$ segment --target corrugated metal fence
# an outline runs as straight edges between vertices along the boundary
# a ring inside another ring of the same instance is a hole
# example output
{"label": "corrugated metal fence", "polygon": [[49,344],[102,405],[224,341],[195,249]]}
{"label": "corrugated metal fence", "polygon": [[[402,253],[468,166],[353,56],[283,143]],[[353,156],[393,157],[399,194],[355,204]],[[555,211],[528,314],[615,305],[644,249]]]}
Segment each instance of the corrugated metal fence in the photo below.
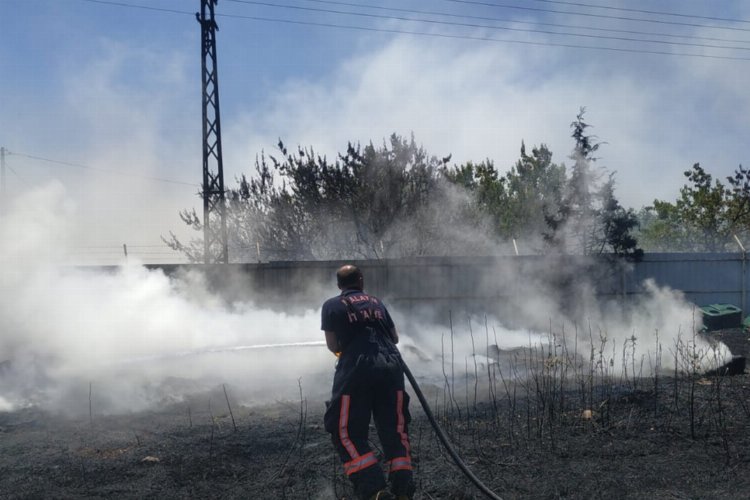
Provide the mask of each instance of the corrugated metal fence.
{"label": "corrugated metal fence", "polygon": [[643,261],[635,265],[626,282],[627,291],[639,292],[639,284],[650,277],[658,283],[682,291],[688,299],[699,305],[715,303],[731,303],[747,312],[748,302],[747,292],[750,285],[748,274],[747,256],[740,253],[707,253],[681,254],[654,254],[646,255]]}
{"label": "corrugated metal fence", "polygon": [[[366,274],[366,289],[404,310],[424,306],[449,308],[473,306],[480,311],[506,301],[516,303],[519,296],[532,293],[540,287],[559,290],[562,295],[574,283],[587,279],[595,284],[598,295],[626,300],[644,293],[643,281],[650,279],[658,284],[682,291],[688,300],[698,305],[729,303],[748,311],[747,291],[749,284],[746,256],[740,253],[646,254],[641,262],[617,269],[601,263],[587,267],[581,257],[563,256],[451,257],[354,261]],[[240,300],[251,289],[256,300],[270,304],[305,307],[319,306],[323,298],[337,294],[334,272],[343,263],[338,261],[318,261],[314,262],[278,262],[216,266],[191,265],[173,266],[157,266],[169,274],[191,269],[200,269],[206,272],[214,286],[232,300]]]}

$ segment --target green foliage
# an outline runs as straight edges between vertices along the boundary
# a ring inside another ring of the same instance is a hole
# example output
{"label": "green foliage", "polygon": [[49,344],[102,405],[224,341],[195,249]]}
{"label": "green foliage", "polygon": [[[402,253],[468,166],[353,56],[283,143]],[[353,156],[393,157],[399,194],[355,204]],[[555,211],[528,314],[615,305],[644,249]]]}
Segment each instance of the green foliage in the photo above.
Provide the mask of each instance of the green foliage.
{"label": "green foliage", "polygon": [[516,239],[531,242],[537,241],[545,225],[545,212],[559,205],[566,179],[565,167],[552,163],[552,154],[546,145],[532,148],[531,155],[527,155],[525,144],[521,143],[521,157],[505,175],[501,176],[490,159],[476,165],[471,162],[443,170],[443,175],[451,182],[469,191],[473,195],[475,215],[479,217],[488,217],[495,236],[502,240]]}
{"label": "green foliage", "polygon": [[673,203],[655,200],[653,206],[644,208],[640,215],[642,225],[641,238],[645,247],[650,251],[669,251],[708,252],[737,251],[734,235],[746,242],[750,234],[750,172],[740,165],[732,177],[727,177],[728,186],[714,178],[697,162],[691,169],[683,173],[690,183],[681,188],[679,198]]}
{"label": "green foliage", "polygon": [[[439,159],[430,155],[411,138],[407,139],[394,134],[379,147],[349,144],[334,162],[315,154],[312,148],[290,151],[280,140],[277,156],[261,154],[255,161],[255,175],[249,178],[242,174],[236,188],[228,190],[226,211],[230,255],[233,261],[275,260],[364,259],[428,255],[484,255],[508,252],[511,239],[520,241],[525,250],[618,255],[639,258],[641,253],[631,232],[638,224],[633,210],[624,210],[615,198],[613,176],[604,184],[599,183],[600,173],[590,166],[600,145],[589,135],[582,110],[572,125],[576,145],[572,157],[574,164],[569,177],[565,166],[552,163],[552,152],[543,144],[528,151],[522,141],[519,160],[502,176],[491,160],[449,166],[450,156]],[[172,234],[167,244],[185,254],[191,261],[202,262],[202,246],[200,238],[184,244]],[[197,231],[202,231],[202,222],[194,210],[180,213],[184,222]]]}
{"label": "green foliage", "polygon": [[633,209],[624,209],[614,195],[614,177],[610,175],[609,180],[603,185],[599,195],[601,199],[601,208],[598,214],[600,224],[599,226],[601,233],[597,239],[600,245],[597,253],[601,254],[607,251],[617,256],[623,256],[636,261],[640,260],[645,252],[638,246],[638,241],[634,235],[634,231],[638,228],[639,223],[638,218]]}
{"label": "green foliage", "polygon": [[[272,164],[262,161],[255,166],[259,176],[249,182],[245,201],[242,193],[232,192],[232,198],[246,205],[262,208],[254,213],[256,238],[262,246],[261,253],[269,259],[380,258],[401,243],[392,231],[398,222],[408,219],[423,219],[426,206],[438,187],[438,169],[441,164],[437,159],[429,157],[415,142],[394,135],[379,149],[370,144],[363,148],[349,144],[346,151],[334,164],[308,150],[299,149],[292,155],[280,141],[281,160],[271,157]],[[419,237],[429,239],[429,222],[415,236],[417,253],[424,244]],[[273,184],[276,177],[282,180],[281,187]]]}
{"label": "green foliage", "polygon": [[440,171],[442,178],[461,192],[468,195],[460,208],[461,212],[458,218],[469,227],[484,227],[493,236],[502,235],[498,230],[497,221],[501,219],[506,210],[504,201],[507,197],[506,192],[505,179],[500,177],[491,160],[488,159],[480,163],[474,163],[470,161],[461,165],[450,167],[444,165]]}
{"label": "green foliage", "polygon": [[551,251],[578,253],[589,255],[611,254],[637,260],[644,255],[632,233],[639,223],[634,211],[623,209],[614,195],[614,177],[610,174],[606,182],[601,182],[602,171],[594,169],[593,164],[598,160],[593,155],[603,143],[596,143],[596,136],[587,135],[586,130],[591,126],[584,121],[585,107],[581,109],[575,121],[571,123],[572,132],[571,136],[575,141],[575,147],[570,157],[574,162],[569,179],[563,177],[564,185],[558,203],[546,205],[544,240]]}
{"label": "green foliage", "polygon": [[[474,228],[473,234],[481,234],[482,218],[463,191],[459,191],[443,177],[449,157],[440,160],[430,156],[411,138],[407,140],[394,134],[380,147],[348,144],[347,151],[333,163],[315,154],[312,149],[301,149],[291,152],[279,141],[279,157],[262,155],[255,163],[256,175],[250,179],[244,176],[238,179],[239,187],[228,191],[227,217],[230,237],[230,253],[235,260],[302,260],[440,255],[480,251],[487,246],[473,244],[462,231]],[[173,237],[169,244],[193,258],[200,255],[198,240],[185,245]],[[196,229],[201,229],[200,221],[194,213],[182,219]]]}
{"label": "green foliage", "polygon": [[728,220],[726,216],[727,206],[724,202],[728,194],[727,190],[721,182],[717,180],[712,184],[712,177],[697,162],[690,171],[686,171],[685,175],[692,184],[684,186],[680,191],[680,197],[676,203],[677,210],[681,215],[682,220],[692,229],[696,238],[696,244],[702,246],[705,251],[719,251],[724,249],[725,244],[731,236],[727,233],[730,229]]}
{"label": "green foliage", "polygon": [[530,156],[526,154],[525,146],[522,142],[521,151],[521,157],[506,176],[508,188],[507,210],[501,220],[500,225],[503,229],[503,234],[521,239],[537,240],[545,227],[545,215],[558,210],[561,204],[566,181],[566,170],[564,165],[557,165],[552,163],[552,154],[544,143],[539,147],[534,147]]}
{"label": "green foliage", "polygon": [[688,227],[682,224],[679,209],[672,203],[655,200],[653,206],[643,207],[638,214],[640,225],[639,241],[645,250],[651,252],[679,252],[692,251],[694,246],[694,240]]}
{"label": "green foliage", "polygon": [[750,238],[750,170],[746,169],[740,164],[735,171],[733,176],[726,177],[729,185],[728,192],[728,204],[727,215],[732,233],[742,240],[747,243]]}

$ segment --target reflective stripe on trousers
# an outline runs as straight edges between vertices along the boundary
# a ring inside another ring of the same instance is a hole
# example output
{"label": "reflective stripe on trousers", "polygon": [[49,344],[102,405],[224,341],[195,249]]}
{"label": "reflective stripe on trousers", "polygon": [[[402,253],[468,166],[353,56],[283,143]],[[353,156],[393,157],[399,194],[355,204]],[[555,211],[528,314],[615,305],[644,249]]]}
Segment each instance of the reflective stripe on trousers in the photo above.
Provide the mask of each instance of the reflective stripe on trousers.
{"label": "reflective stripe on trousers", "polygon": [[397,402],[396,406],[397,418],[397,425],[396,430],[400,437],[401,443],[404,447],[407,459],[410,455],[410,447],[408,437],[405,431],[405,419],[403,411],[404,391],[400,390],[397,393]]}
{"label": "reflective stripe on trousers", "polygon": [[360,471],[377,463],[377,459],[372,451],[366,454],[359,457],[351,461],[344,464],[344,469],[346,474],[350,475]]}
{"label": "reflective stripe on trousers", "polygon": [[387,463],[389,472],[393,472],[401,470],[413,470],[410,457],[408,456],[406,457],[398,457],[391,460]]}
{"label": "reflective stripe on trousers", "polygon": [[377,459],[372,451],[364,455],[360,456],[356,448],[349,437],[348,430],[349,414],[351,399],[351,395],[342,395],[340,412],[339,417],[339,434],[341,443],[344,448],[352,459],[344,464],[345,474],[350,475],[377,463]]}

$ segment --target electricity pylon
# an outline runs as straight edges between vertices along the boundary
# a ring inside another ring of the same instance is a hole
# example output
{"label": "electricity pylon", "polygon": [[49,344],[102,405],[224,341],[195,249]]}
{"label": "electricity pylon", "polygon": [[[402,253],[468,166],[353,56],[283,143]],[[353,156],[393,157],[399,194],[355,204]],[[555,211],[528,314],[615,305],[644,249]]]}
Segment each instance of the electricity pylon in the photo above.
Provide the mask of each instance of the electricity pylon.
{"label": "electricity pylon", "polygon": [[204,209],[204,263],[228,263],[228,249],[221,135],[219,94],[216,49],[216,33],[218,27],[215,21],[214,10],[217,0],[201,0],[201,11],[195,15],[201,27],[202,52],[202,105],[203,127],[203,170],[202,193]]}

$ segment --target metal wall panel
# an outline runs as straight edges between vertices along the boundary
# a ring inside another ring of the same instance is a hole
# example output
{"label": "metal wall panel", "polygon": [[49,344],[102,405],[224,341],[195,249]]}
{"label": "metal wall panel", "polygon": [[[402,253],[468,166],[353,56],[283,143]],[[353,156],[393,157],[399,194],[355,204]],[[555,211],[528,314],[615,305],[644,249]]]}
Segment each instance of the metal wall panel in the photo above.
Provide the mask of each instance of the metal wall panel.
{"label": "metal wall panel", "polygon": [[[367,290],[408,310],[425,304],[445,310],[456,308],[483,310],[500,308],[505,300],[531,294],[539,286],[560,290],[564,295],[566,288],[580,280],[581,257],[569,256],[534,256],[498,257],[445,257],[355,261],[364,271]],[[660,253],[645,255],[641,262],[630,265],[627,270],[585,276],[596,283],[600,294],[613,299],[637,297],[644,292],[644,281],[650,279],[659,285],[682,291],[688,299],[698,305],[729,302],[748,312],[747,293],[750,283],[746,261],[741,253],[705,253],[699,254]],[[193,268],[203,269],[216,290],[225,288],[226,283],[232,283],[230,300],[240,300],[253,289],[255,300],[271,304],[279,303],[288,305],[290,301],[310,307],[319,306],[323,299],[337,294],[334,272],[343,262],[335,261],[277,262],[251,264],[156,266],[171,274]]]}

